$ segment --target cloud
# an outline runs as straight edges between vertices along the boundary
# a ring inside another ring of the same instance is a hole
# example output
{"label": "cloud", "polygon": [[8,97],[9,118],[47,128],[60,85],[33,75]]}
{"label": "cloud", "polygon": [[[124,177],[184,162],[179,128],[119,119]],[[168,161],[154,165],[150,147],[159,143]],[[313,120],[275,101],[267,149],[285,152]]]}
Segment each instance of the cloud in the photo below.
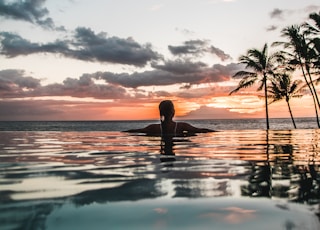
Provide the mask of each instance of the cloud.
{"label": "cloud", "polygon": [[206,64],[202,62],[193,62],[187,59],[178,59],[176,60],[164,62],[166,63],[162,65],[160,64],[154,63],[153,62],[151,66],[157,69],[173,73],[178,74],[182,74],[193,73],[201,71],[202,68],[207,67],[207,64]]}
{"label": "cloud", "polygon": [[201,98],[205,98],[211,95],[212,91],[212,89],[209,85],[209,87],[203,88],[204,87],[198,88],[193,88],[183,87],[185,90],[175,93],[175,97],[176,96],[180,98],[187,99]]}
{"label": "cloud", "polygon": [[150,44],[141,45],[132,39],[133,38],[124,39],[116,37],[106,37],[106,34],[104,33],[95,34],[92,30],[87,28],[80,27],[76,29],[74,39],[74,45],[81,48],[72,52],[70,56],[80,59],[85,60],[116,63],[133,65],[138,66],[144,66],[148,62],[152,60],[156,60],[160,58],[159,54],[153,51]]}
{"label": "cloud", "polygon": [[196,55],[201,55],[206,51],[207,43],[208,43],[207,41],[199,40],[188,40],[190,41],[185,41],[183,45],[177,46],[173,46],[169,45],[168,48],[170,52],[174,55],[185,55],[189,54]]}
{"label": "cloud", "polygon": [[17,101],[0,101],[0,120],[40,120],[44,118],[42,117],[52,118],[52,120],[63,113],[62,108],[54,105],[56,102],[39,101],[29,100],[28,101],[24,100]]}
{"label": "cloud", "polygon": [[[163,64],[153,64],[154,69],[141,72],[128,73],[98,72],[88,74],[84,74],[78,78],[66,78],[62,83],[58,83],[46,85],[41,85],[41,80],[35,78],[27,75],[23,70],[4,70],[0,71],[0,98],[7,98],[38,97],[47,97],[67,96],[79,98],[116,99],[142,97],[149,97],[151,92],[145,91],[141,92],[137,91],[139,87],[148,86],[166,86],[180,84],[182,89],[190,90],[193,85],[206,84],[229,81],[234,73],[239,70],[239,65],[233,63],[226,65],[216,64],[210,67],[201,62],[192,62],[189,60],[179,59],[177,60],[164,62]],[[164,91],[157,94],[161,95],[169,95]]]}
{"label": "cloud", "polygon": [[184,35],[191,36],[189,35],[194,35],[195,33],[195,32],[188,29],[182,29],[177,27],[176,29],[175,27],[175,31],[179,32]]}
{"label": "cloud", "polygon": [[[4,0],[0,2],[0,17],[17,20],[25,21],[30,23],[35,24],[47,29],[54,29],[56,28],[52,19],[52,18],[48,17],[49,13],[48,9],[43,6],[46,0],[35,0],[13,1],[8,1]],[[58,29],[63,29],[62,27]]]}
{"label": "cloud", "polygon": [[232,86],[221,85],[218,83],[211,83],[213,84],[209,84],[206,86],[197,87],[189,88],[187,87],[181,88],[185,90],[178,91],[180,92],[175,93],[175,96],[185,99],[191,99],[195,98],[204,99],[209,99],[211,104],[212,98],[219,97],[228,97],[229,93],[232,89]]}
{"label": "cloud", "polygon": [[67,55],[68,53],[68,46],[64,41],[60,41],[58,40],[52,43],[43,44],[37,43],[33,43],[27,40],[16,34],[8,32],[0,32],[0,36],[1,40],[0,42],[1,46],[0,54],[4,55],[10,58],[12,58],[21,55],[28,55],[36,53],[58,53]]}
{"label": "cloud", "polygon": [[239,70],[239,65],[233,63],[226,65],[216,64],[211,67],[206,67],[203,63],[199,62],[195,63],[190,63],[188,60],[184,63],[180,60],[176,61],[170,61],[166,62],[162,65],[153,65],[156,69],[150,71],[136,72],[131,74],[125,73],[97,72],[91,75],[96,79],[105,80],[106,82],[111,84],[120,85],[124,87],[135,88],[142,86],[163,86],[177,84],[188,84],[192,85],[197,84],[215,82],[222,82],[230,80],[232,75]]}
{"label": "cloud", "polygon": [[0,98],[17,98],[28,97],[51,96],[66,96],[82,98],[89,97],[101,99],[117,99],[128,98],[129,96],[127,93],[126,89],[120,86],[107,84],[95,84],[94,79],[87,75],[83,75],[79,79],[71,78],[66,78],[62,84],[51,84],[44,86],[41,85],[39,80],[29,76],[25,76],[25,72],[21,70],[2,70],[0,73]]}
{"label": "cloud", "polygon": [[273,9],[270,13],[270,17],[273,19],[284,20],[286,16],[287,17],[292,16],[296,17],[296,16],[301,14],[305,15],[305,13],[310,13],[318,11],[320,9],[320,5],[309,5],[301,9],[281,9],[277,8]]}
{"label": "cloud", "polygon": [[277,8],[276,8],[271,12],[270,13],[270,17],[273,18],[279,19],[282,20],[283,18],[284,12],[285,11]]}
{"label": "cloud", "polygon": [[80,27],[75,30],[75,31],[71,39],[59,40],[49,43],[44,44],[38,43],[33,43],[16,34],[7,32],[0,32],[1,43],[1,48],[0,52],[1,54],[11,58],[21,55],[28,55],[36,53],[51,53],[60,54],[66,57],[72,58],[85,61],[100,62],[107,62],[112,63],[132,65],[141,67],[145,65],[150,61],[159,59],[160,55],[151,49],[151,44],[141,45],[132,39],[133,38],[124,39],[116,37],[107,37],[105,33],[95,34],[91,29]]}
{"label": "cloud", "polygon": [[273,31],[277,29],[278,27],[274,25],[270,25],[267,29],[266,27],[266,31]]}
{"label": "cloud", "polygon": [[304,10],[306,13],[312,13],[317,11],[320,10],[320,5],[308,5],[310,6],[306,6]]}
{"label": "cloud", "polygon": [[223,61],[230,59],[231,59],[231,56],[225,53],[225,52],[218,48],[214,46],[210,46],[208,41],[206,40],[191,40],[183,42],[183,45],[178,46],[174,46],[170,45],[168,47],[169,50],[173,55],[182,56],[190,55],[195,56],[202,56],[207,53],[209,53],[215,55]]}
{"label": "cloud", "polygon": [[57,100],[42,100],[22,99],[20,100],[16,100],[0,101],[0,120],[4,121],[17,120],[36,120],[34,121],[43,120],[101,120],[108,119],[107,113],[111,110],[111,104],[104,102],[91,102],[79,101]]}
{"label": "cloud", "polygon": [[126,90],[122,87],[108,84],[96,84],[91,77],[87,75],[83,75],[78,79],[72,78],[68,78],[64,80],[62,84],[52,84],[38,88],[33,93],[33,95],[40,96],[68,96],[81,98],[90,97],[101,99],[120,99],[129,97]]}
{"label": "cloud", "polygon": [[181,117],[181,118],[186,119],[223,119],[227,118],[231,119],[233,118],[237,118],[241,117],[241,115],[235,112],[230,112],[228,108],[217,108],[205,106],[201,106],[201,107],[197,109],[192,111]]}
{"label": "cloud", "polygon": [[25,76],[25,72],[22,70],[16,70],[10,69],[8,70],[1,70],[0,73],[0,93],[1,97],[8,97],[20,95],[24,95],[25,93],[40,87],[40,80],[34,78],[29,76]]}
{"label": "cloud", "polygon": [[216,55],[218,57],[223,61],[225,61],[232,58],[231,57],[231,56],[220,49],[213,46],[211,46],[210,51],[211,49],[211,53]]}

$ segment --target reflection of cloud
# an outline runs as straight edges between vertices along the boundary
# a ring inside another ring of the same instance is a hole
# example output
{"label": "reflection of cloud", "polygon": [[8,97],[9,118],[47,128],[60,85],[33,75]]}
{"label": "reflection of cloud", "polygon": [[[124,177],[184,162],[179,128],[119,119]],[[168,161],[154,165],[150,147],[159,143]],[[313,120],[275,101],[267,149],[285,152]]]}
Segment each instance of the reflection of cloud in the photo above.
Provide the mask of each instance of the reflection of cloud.
{"label": "reflection of cloud", "polygon": [[255,217],[256,210],[242,209],[244,208],[236,207],[228,207],[220,210],[225,211],[227,211],[225,213],[217,212],[211,212],[205,213],[200,215],[199,218],[207,218],[217,220],[222,220],[225,222],[232,224],[240,224],[249,221]]}
{"label": "reflection of cloud", "polygon": [[157,208],[153,209],[156,213],[161,214],[167,214],[168,213],[168,209],[164,208]]}
{"label": "reflection of cloud", "polygon": [[118,187],[110,188],[106,188],[83,192],[73,197],[73,202],[78,205],[83,205],[95,202],[100,203],[112,202],[121,201],[135,201],[148,198],[156,198],[165,194],[157,189],[156,180],[146,179],[137,179],[128,182]]}
{"label": "reflection of cloud", "polygon": [[250,210],[237,207],[229,207],[224,209],[224,210],[229,211],[229,214],[225,215],[224,220],[229,223],[236,224],[242,223],[254,218],[256,210]]}

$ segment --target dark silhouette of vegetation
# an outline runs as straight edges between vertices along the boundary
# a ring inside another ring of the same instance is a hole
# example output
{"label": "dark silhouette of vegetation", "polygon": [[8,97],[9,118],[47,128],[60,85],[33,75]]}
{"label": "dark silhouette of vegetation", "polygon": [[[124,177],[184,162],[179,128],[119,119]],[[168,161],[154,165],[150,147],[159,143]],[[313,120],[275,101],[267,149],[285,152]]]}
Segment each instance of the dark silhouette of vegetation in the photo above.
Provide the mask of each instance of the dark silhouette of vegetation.
{"label": "dark silhouette of vegetation", "polygon": [[274,73],[280,63],[281,64],[284,60],[284,58],[280,52],[278,52],[268,55],[268,46],[266,43],[262,49],[263,50],[253,49],[248,50],[246,55],[242,55],[239,59],[240,63],[245,65],[246,70],[239,71],[232,77],[237,78],[242,78],[237,88],[233,90],[230,94],[234,93],[238,91],[243,88],[246,88],[251,86],[259,80],[259,86],[257,90],[259,91],[264,89],[265,104],[267,129],[269,129],[269,125],[268,102],[267,85],[268,79],[273,77],[275,73]]}
{"label": "dark silhouette of vegetation", "polygon": [[283,45],[286,51],[282,51],[287,55],[288,61],[288,65],[295,67],[293,68],[300,67],[305,82],[312,96],[315,109],[315,112],[318,126],[320,129],[319,112],[320,104],[319,100],[312,78],[311,74],[311,70],[313,66],[313,62],[315,57],[315,52],[311,45],[310,41],[307,37],[308,32],[304,32],[302,27],[298,25],[290,26],[282,30],[282,36],[287,38],[290,41],[286,42],[275,42],[274,45]]}
{"label": "dark silhouette of vegetation", "polygon": [[281,46],[285,49],[268,55],[268,46],[266,43],[261,51],[255,48],[248,50],[246,55],[242,55],[239,59],[239,64],[245,64],[245,69],[238,72],[232,77],[237,78],[241,78],[237,87],[229,93],[230,95],[244,88],[250,87],[259,80],[258,91],[264,89],[266,120],[267,129],[269,129],[268,92],[273,100],[271,103],[282,99],[286,100],[294,127],[296,127],[289,102],[290,98],[298,96],[298,87],[301,83],[298,81],[293,81],[289,75],[285,74],[276,74],[283,70],[292,72],[299,69],[301,71],[305,84],[302,88],[308,88],[312,97],[318,126],[320,129],[320,121],[319,117],[320,107],[320,102],[315,85],[320,82],[320,13],[313,13],[309,15],[310,22],[306,22],[300,25],[294,25],[284,28],[281,32],[281,36],[287,39],[286,41],[274,42],[273,46]]}
{"label": "dark silhouette of vegetation", "polygon": [[303,83],[299,80],[294,80],[293,82],[291,75],[287,74],[288,73],[284,73],[274,77],[271,82],[271,84],[268,88],[269,95],[272,100],[270,103],[285,99],[285,100],[287,104],[291,119],[293,123],[294,128],[296,128],[295,120],[294,119],[291,108],[290,103],[290,99],[293,97],[299,97],[303,96],[300,93],[301,89],[298,87]]}

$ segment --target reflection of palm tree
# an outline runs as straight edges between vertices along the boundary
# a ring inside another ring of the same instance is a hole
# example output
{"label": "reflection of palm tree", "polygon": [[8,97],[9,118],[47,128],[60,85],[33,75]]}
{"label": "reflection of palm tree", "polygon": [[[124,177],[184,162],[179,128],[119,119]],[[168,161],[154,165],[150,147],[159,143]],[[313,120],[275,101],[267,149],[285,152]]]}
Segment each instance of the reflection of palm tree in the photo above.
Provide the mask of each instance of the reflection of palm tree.
{"label": "reflection of palm tree", "polygon": [[148,198],[150,199],[159,197],[165,195],[166,193],[160,190],[155,179],[150,179],[142,178],[140,179],[132,179],[118,187],[104,188],[94,190],[90,190],[82,192],[72,197],[72,202],[78,205],[84,205],[94,203],[102,203],[124,201],[135,201]]}
{"label": "reflection of palm tree", "polygon": [[269,130],[266,130],[266,153],[267,159],[264,163],[264,165],[258,164],[254,162],[252,162],[251,170],[252,168],[252,170],[250,174],[248,186],[241,186],[241,192],[243,196],[262,197],[271,197],[272,193],[272,171],[270,163],[270,159],[269,152],[270,148],[269,139]]}
{"label": "reflection of palm tree", "polygon": [[271,86],[267,87],[270,89],[267,91],[271,93],[270,97],[272,98],[272,103],[280,100],[285,99],[288,107],[289,111],[294,127],[296,129],[296,125],[293,116],[289,101],[293,97],[298,97],[302,96],[298,94],[298,93],[300,89],[298,88],[301,83],[302,82],[297,80],[293,81],[292,82],[292,78],[287,74],[283,74],[276,76],[271,82]]}
{"label": "reflection of palm tree", "polygon": [[273,73],[276,67],[276,63],[283,61],[283,57],[277,52],[273,54],[269,55],[268,52],[268,46],[269,45],[265,44],[262,50],[255,49],[251,49],[247,51],[247,55],[244,55],[239,58],[240,63],[245,65],[247,69],[249,69],[252,71],[240,71],[236,73],[233,77],[240,77],[242,78],[237,88],[230,92],[230,94],[234,93],[238,91],[243,88],[251,87],[255,82],[260,81],[260,84],[257,91],[264,89],[265,102],[266,116],[267,129],[269,129],[268,101],[267,96],[267,81],[269,76],[273,76]]}
{"label": "reflection of palm tree", "polygon": [[265,165],[259,165],[253,162],[252,161],[251,174],[249,178],[249,184],[246,186],[241,186],[241,192],[243,196],[258,197],[271,197],[272,187],[272,175],[271,168],[269,162],[268,163],[267,161]]}

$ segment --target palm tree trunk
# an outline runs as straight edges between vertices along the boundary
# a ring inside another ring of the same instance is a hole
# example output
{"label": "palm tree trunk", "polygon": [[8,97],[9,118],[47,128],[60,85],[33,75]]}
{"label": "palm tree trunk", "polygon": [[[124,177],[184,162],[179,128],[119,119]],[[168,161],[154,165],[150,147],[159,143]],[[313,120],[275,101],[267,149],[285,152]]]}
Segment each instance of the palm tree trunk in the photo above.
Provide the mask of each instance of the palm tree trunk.
{"label": "palm tree trunk", "polygon": [[320,123],[318,113],[318,109],[316,100],[314,92],[306,76],[303,65],[301,61],[301,59],[299,59],[304,79],[309,89],[312,96],[315,109],[316,117],[318,128],[320,128]]}
{"label": "palm tree trunk", "polygon": [[267,78],[268,77],[264,76],[264,86],[265,102],[265,106],[266,116],[266,120],[267,130],[269,130],[269,119],[268,108],[268,104],[267,89]]}
{"label": "palm tree trunk", "polygon": [[292,112],[289,102],[289,99],[286,100],[288,107],[289,111],[291,118],[291,119],[293,123],[294,128],[296,129],[296,126],[294,118]]}
{"label": "palm tree trunk", "polygon": [[313,90],[314,96],[315,94],[316,101],[318,105],[318,108],[320,108],[320,104],[319,99],[317,93],[317,92],[313,83],[312,77],[310,73],[309,67],[306,67],[307,73],[308,74],[311,87]]}

